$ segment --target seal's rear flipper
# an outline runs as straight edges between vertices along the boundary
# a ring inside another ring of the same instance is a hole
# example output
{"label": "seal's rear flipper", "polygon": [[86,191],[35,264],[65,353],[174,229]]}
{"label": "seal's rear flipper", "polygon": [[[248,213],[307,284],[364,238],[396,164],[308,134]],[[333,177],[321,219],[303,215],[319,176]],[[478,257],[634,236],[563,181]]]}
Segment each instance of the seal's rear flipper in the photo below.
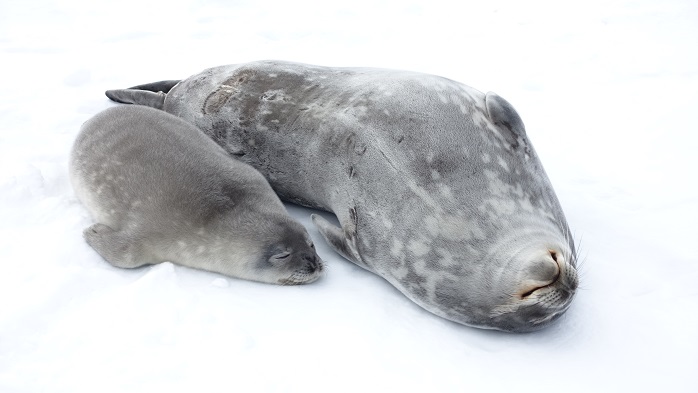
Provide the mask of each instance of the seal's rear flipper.
{"label": "seal's rear flipper", "polygon": [[177,84],[182,80],[164,80],[166,81],[161,81],[145,84],[134,86],[127,89],[134,90],[142,90],[154,92],[160,92],[167,93]]}
{"label": "seal's rear flipper", "polygon": [[371,272],[375,273],[371,268],[362,261],[355,243],[356,235],[354,230],[347,231],[332,224],[322,217],[312,213],[311,217],[314,224],[330,246],[338,253],[355,264]]}
{"label": "seal's rear flipper", "polygon": [[107,97],[113,101],[126,104],[134,104],[152,107],[158,109],[163,109],[164,102],[166,95],[180,80],[167,80],[135,86],[127,89],[107,90],[105,93]]}
{"label": "seal's rear flipper", "polygon": [[121,89],[119,90],[107,90],[105,93],[108,98],[115,102],[127,104],[134,104],[152,107],[158,109],[163,109],[164,102],[166,94],[162,92],[154,92],[139,90]]}

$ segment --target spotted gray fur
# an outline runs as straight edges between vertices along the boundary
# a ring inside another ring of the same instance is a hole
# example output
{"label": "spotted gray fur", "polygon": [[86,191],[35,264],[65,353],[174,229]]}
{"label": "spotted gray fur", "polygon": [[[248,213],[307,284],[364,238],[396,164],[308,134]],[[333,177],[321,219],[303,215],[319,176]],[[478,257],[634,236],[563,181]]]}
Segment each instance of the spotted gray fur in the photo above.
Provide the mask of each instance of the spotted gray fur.
{"label": "spotted gray fur", "polygon": [[468,325],[511,331],[531,331],[547,325],[567,310],[577,287],[576,252],[564,214],[517,112],[508,102],[493,93],[484,94],[465,85],[441,77],[410,72],[362,68],[331,68],[276,61],[266,61],[212,68],[174,84],[163,82],[163,90],[148,85],[106,92],[113,101],[155,106],[197,125],[230,154],[260,170],[284,200],[333,212],[339,219],[341,229],[316,216],[313,220],[329,244],[344,257],[386,279],[414,302],[437,315]]}

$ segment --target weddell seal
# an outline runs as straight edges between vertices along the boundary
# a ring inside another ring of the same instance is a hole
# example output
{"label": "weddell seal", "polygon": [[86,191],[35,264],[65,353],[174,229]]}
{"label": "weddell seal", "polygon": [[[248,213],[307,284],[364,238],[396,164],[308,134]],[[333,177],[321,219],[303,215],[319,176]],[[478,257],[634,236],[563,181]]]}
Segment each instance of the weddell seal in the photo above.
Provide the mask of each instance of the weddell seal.
{"label": "weddell seal", "polygon": [[304,227],[292,219],[264,177],[250,166],[234,159],[193,125],[165,112],[142,106],[108,108],[84,123],[74,144],[70,160],[70,176],[76,194],[97,223],[84,230],[85,240],[106,260],[116,267],[131,268],[167,261],[243,279],[285,285],[310,283],[320,277],[323,266]]}
{"label": "weddell seal", "polygon": [[335,213],[342,228],[314,215],[313,221],[328,243],[341,255],[363,268],[380,275],[418,305],[435,314],[466,325],[519,332],[540,329],[566,312],[577,289],[576,250],[562,209],[515,109],[495,93],[486,94],[445,78],[411,72],[361,68],[331,68],[276,61],[263,61],[211,68],[181,81],[163,81],[105,93],[113,101],[146,105],[162,109],[198,126],[227,152],[261,171],[282,199]]}

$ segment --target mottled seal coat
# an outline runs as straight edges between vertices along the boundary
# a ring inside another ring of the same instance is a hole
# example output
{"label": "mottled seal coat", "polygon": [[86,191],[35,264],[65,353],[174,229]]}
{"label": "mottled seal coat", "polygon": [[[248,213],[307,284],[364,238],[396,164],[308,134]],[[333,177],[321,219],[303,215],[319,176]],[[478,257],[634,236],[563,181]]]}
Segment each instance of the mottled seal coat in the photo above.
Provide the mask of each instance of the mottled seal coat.
{"label": "mottled seal coat", "polygon": [[317,279],[322,271],[322,264],[304,227],[289,216],[280,200],[260,173],[248,165],[233,159],[221,148],[194,126],[170,114],[143,106],[122,106],[105,110],[86,122],[75,142],[70,159],[70,176],[76,193],[97,223],[84,230],[85,239],[98,253],[115,266],[129,268],[166,261],[249,280],[287,285],[308,283]]}
{"label": "mottled seal coat", "polygon": [[313,221],[333,249],[358,265],[381,276],[416,303],[435,314],[463,324],[510,331],[531,331],[549,324],[568,308],[577,287],[576,252],[564,214],[516,111],[508,102],[493,93],[486,94],[445,78],[410,72],[361,68],[331,68],[276,61],[265,61],[211,68],[182,81],[166,81],[106,92],[114,101],[155,106],[196,125],[230,153],[261,171],[283,199],[336,213],[341,229],[316,216]]}

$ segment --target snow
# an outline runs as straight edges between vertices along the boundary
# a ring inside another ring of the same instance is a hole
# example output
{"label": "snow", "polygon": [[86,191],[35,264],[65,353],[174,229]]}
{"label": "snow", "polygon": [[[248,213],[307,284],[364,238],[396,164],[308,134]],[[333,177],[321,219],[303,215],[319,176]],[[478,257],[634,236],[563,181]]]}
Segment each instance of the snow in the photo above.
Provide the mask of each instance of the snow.
{"label": "snow", "polygon": [[[698,253],[695,248],[698,196],[696,143],[698,91],[698,3],[691,0],[595,0],[580,2],[495,0],[475,2],[355,0],[351,2],[215,0],[88,2],[73,0],[2,1],[0,8],[0,294],[0,386],[1,392],[140,392],[153,391],[328,392],[372,391],[495,392],[698,391]],[[82,122],[111,104],[102,92],[157,80],[184,78],[210,66],[274,58],[330,66],[367,66],[413,70],[441,75],[502,96],[515,105],[554,185],[582,251],[581,288],[569,312],[552,327],[532,334],[509,334],[464,327],[423,312],[383,280],[334,255],[311,225],[308,208],[287,207],[309,230],[329,268],[325,277],[309,286],[283,287],[247,282],[165,263],[134,271],[110,267],[83,240],[80,232],[92,222],[73,194],[67,175],[68,152]]]}

